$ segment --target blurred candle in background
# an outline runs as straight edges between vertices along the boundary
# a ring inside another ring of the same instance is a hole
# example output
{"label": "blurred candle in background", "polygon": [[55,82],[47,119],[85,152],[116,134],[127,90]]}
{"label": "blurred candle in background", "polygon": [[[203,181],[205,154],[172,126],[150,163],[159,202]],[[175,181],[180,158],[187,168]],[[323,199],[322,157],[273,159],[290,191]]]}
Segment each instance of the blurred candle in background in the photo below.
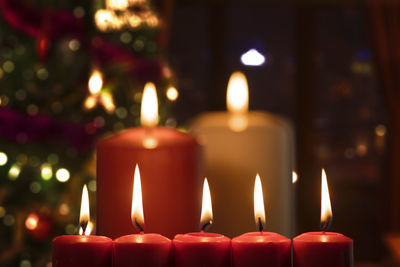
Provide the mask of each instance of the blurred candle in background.
{"label": "blurred candle in background", "polygon": [[324,169],[322,169],[321,182],[321,232],[314,232],[304,233],[298,236],[293,239],[293,266],[296,267],[353,267],[354,263],[353,254],[353,240],[339,233],[327,232],[332,221],[332,212],[328,187],[326,174]]}
{"label": "blurred candle in background", "polygon": [[194,120],[191,127],[194,134],[198,135],[199,141],[204,147],[206,175],[215,188],[214,207],[214,212],[217,219],[213,226],[216,231],[231,237],[250,231],[254,228],[252,213],[253,206],[251,194],[253,183],[252,176],[258,172],[262,178],[265,199],[270,213],[274,214],[269,221],[270,230],[290,237],[293,231],[292,188],[292,163],[294,159],[294,135],[293,130],[289,122],[283,118],[266,112],[256,111],[248,112],[248,94],[247,80],[243,73],[236,72],[230,77],[227,93],[227,106],[228,112],[214,112],[204,113]]}
{"label": "blurred candle in background", "polygon": [[246,233],[232,239],[232,267],[246,267],[248,266],[257,267],[267,266],[272,267],[291,267],[291,239],[273,232],[263,232],[263,225],[266,223],[264,203],[260,176],[257,174],[254,187],[254,216],[255,222],[258,227],[258,232],[252,232]]}
{"label": "blurred candle in background", "polygon": [[142,99],[141,116],[142,127],[132,128],[98,142],[97,150],[97,232],[104,235],[114,238],[133,233],[137,231],[132,225],[130,215],[130,206],[132,182],[132,175],[136,163],[140,165],[142,175],[147,178],[143,180],[143,192],[144,212],[148,220],[146,227],[148,231],[158,233],[171,238],[178,233],[195,231],[198,225],[200,206],[199,200],[201,195],[201,158],[200,147],[194,137],[176,130],[156,126],[158,122],[158,103],[155,85],[151,83],[146,83]]}

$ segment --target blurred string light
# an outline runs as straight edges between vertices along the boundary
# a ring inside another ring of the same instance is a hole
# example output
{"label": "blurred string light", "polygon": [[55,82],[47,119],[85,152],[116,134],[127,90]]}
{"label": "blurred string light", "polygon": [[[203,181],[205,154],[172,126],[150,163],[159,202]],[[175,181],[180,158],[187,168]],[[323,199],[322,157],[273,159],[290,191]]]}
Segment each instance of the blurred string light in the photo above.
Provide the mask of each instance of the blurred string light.
{"label": "blurred string light", "polygon": [[50,180],[52,178],[53,174],[52,168],[50,164],[46,163],[43,163],[41,166],[41,176],[43,180]]}
{"label": "blurred string light", "polygon": [[243,54],[242,53],[241,60],[242,64],[246,65],[247,66],[258,66],[263,65],[265,61],[265,57],[258,51],[255,49],[251,49],[249,50]]}
{"label": "blurred string light", "polygon": [[[377,136],[382,137],[386,135],[387,129],[385,125],[380,124],[378,125],[377,125],[375,129],[375,133]],[[0,164],[1,166],[1,162],[0,160]]]}
{"label": "blurred string light", "polygon": [[25,221],[25,227],[29,230],[35,230],[37,227],[39,222],[39,218],[37,214],[36,213],[32,213],[30,214],[29,214]]}
{"label": "blurred string light", "polygon": [[70,178],[70,174],[68,170],[64,168],[61,168],[57,170],[56,175],[56,179],[60,182],[67,182]]}
{"label": "blurred string light", "polygon": [[11,180],[15,180],[19,177],[21,170],[21,166],[15,163],[16,164],[13,164],[9,170],[8,175],[9,179]]}
{"label": "blurred string light", "polygon": [[8,161],[8,157],[7,156],[4,152],[0,152],[0,166],[4,166]]}
{"label": "blurred string light", "polygon": [[166,94],[167,98],[171,101],[176,101],[179,96],[179,92],[178,91],[174,86],[171,86],[167,89]]}
{"label": "blurred string light", "polygon": [[[95,23],[98,29],[102,31],[109,31],[120,30],[124,28],[131,29],[135,29],[143,25],[149,27],[155,27],[159,26],[159,20],[156,15],[152,12],[147,0],[106,0],[106,8],[97,10],[95,14]],[[138,7],[136,10],[129,7]]]}
{"label": "blurred string light", "polygon": [[97,70],[94,70],[91,75],[88,82],[88,87],[90,95],[85,99],[84,103],[84,107],[86,110],[90,110],[97,106],[98,102],[102,105],[106,111],[111,113],[115,110],[115,106],[113,97],[110,91],[102,90],[103,86],[103,76],[101,72]]}

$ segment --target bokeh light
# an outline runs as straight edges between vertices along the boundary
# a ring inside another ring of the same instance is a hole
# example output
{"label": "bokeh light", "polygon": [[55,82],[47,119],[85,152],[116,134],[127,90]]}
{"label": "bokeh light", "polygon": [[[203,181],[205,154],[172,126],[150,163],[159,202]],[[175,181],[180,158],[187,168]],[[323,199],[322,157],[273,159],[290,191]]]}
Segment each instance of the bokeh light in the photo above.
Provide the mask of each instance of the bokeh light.
{"label": "bokeh light", "polygon": [[57,170],[56,175],[57,180],[61,182],[67,182],[70,178],[70,174],[68,170],[64,168],[61,168]]}

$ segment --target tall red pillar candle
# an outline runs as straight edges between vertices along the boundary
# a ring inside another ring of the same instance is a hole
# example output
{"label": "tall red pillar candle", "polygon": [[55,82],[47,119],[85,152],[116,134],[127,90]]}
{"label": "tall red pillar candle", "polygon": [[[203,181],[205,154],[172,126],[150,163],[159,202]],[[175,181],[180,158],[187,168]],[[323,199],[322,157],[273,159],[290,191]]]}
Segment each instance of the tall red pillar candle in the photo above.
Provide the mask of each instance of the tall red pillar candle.
{"label": "tall red pillar candle", "polygon": [[263,224],[265,224],[265,212],[262,189],[261,180],[257,173],[254,189],[254,215],[256,223],[259,227],[259,232],[252,232],[241,235],[232,239],[232,266],[235,267],[248,267],[246,266],[259,267],[265,266],[274,267],[291,267],[291,240],[279,234],[270,232],[263,232]]}
{"label": "tall red pillar candle", "polygon": [[231,240],[228,238],[222,235],[214,233],[205,233],[204,231],[207,225],[212,224],[212,211],[210,191],[207,180],[205,179],[203,187],[203,199],[201,217],[201,222],[203,226],[201,232],[196,233],[180,234],[176,235],[172,242],[173,246],[174,260],[175,267],[205,267],[203,266],[212,267],[230,267],[231,245]]}
{"label": "tall red pillar candle", "polygon": [[146,204],[144,210],[148,219],[146,226],[148,231],[158,233],[171,238],[178,233],[195,231],[198,225],[199,201],[201,194],[201,155],[200,147],[195,138],[187,134],[169,128],[155,127],[158,121],[157,108],[157,98],[154,84],[147,83],[143,94],[141,115],[142,127],[129,129],[99,142],[97,148],[97,229],[98,233],[114,238],[135,232],[129,217],[129,210],[130,190],[132,181],[131,176],[136,162],[140,165],[142,174],[146,178],[143,182],[143,199]]}
{"label": "tall red pillar candle", "polygon": [[321,224],[323,231],[319,232],[312,232],[301,234],[293,239],[293,267],[318,267],[322,266],[327,267],[354,267],[353,250],[353,240],[339,233],[334,233],[325,231],[329,226],[332,220],[332,213],[326,175],[325,171],[322,170],[321,203]]}
{"label": "tall red pillar candle", "polygon": [[133,224],[140,230],[140,234],[133,234],[120,237],[114,240],[114,248],[113,267],[120,267],[133,266],[138,267],[146,267],[150,266],[155,267],[165,267],[170,266],[171,250],[171,240],[159,234],[147,234],[143,233],[144,217],[141,185],[139,167],[136,165],[134,177],[134,183],[132,197],[131,219]]}
{"label": "tall red pillar candle", "polygon": [[98,267],[110,267],[112,263],[112,241],[110,238],[102,236],[90,236],[90,227],[88,227],[89,221],[89,213],[88,192],[85,184],[82,196],[81,212],[80,221],[84,234],[80,235],[67,235],[55,237],[52,243],[52,267],[85,267],[89,266]]}

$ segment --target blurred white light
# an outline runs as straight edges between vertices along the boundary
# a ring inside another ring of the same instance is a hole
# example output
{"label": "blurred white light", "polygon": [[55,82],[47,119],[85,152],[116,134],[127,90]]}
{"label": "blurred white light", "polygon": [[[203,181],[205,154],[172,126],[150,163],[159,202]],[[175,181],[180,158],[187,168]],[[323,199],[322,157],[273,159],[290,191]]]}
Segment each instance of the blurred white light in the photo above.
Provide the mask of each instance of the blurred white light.
{"label": "blurred white light", "polygon": [[245,53],[241,56],[241,61],[244,65],[251,66],[259,66],[265,63],[265,57],[259,52],[255,49],[251,49]]}
{"label": "blurred white light", "polygon": [[56,177],[58,181],[63,182],[67,182],[69,180],[70,176],[70,174],[68,170],[63,168],[59,169],[58,169],[56,173]]}
{"label": "blurred white light", "polygon": [[8,159],[7,155],[3,152],[0,152],[0,166],[2,166],[6,164],[8,160]]}

